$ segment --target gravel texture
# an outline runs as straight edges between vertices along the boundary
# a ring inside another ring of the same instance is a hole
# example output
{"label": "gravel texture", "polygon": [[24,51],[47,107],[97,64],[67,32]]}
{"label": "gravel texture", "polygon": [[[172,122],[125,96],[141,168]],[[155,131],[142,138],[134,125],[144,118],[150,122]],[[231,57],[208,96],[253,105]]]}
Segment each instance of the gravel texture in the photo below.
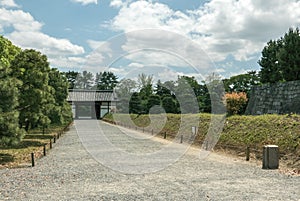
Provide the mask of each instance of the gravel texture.
{"label": "gravel texture", "polygon": [[[0,169],[0,200],[126,200],[218,200],[295,200],[300,201],[300,177],[281,174],[276,170],[262,170],[259,166],[236,159],[212,153],[205,159],[199,159],[199,149],[192,148],[183,156],[173,164],[159,171],[142,174],[126,174],[115,171],[97,162],[85,148],[79,138],[76,130],[86,128],[87,136],[90,128],[90,120],[77,120],[70,130],[59,139],[47,156],[38,160],[35,167],[12,169]],[[159,139],[137,139],[131,136],[139,134],[134,133],[128,137],[129,130],[123,130],[109,140],[128,152],[139,152],[144,153],[156,150],[166,142]],[[117,128],[98,121],[100,127],[107,133],[117,133]],[[99,146],[99,152],[103,153],[103,147]],[[105,154],[110,156],[110,151],[106,150]],[[125,159],[122,163],[128,162]]]}

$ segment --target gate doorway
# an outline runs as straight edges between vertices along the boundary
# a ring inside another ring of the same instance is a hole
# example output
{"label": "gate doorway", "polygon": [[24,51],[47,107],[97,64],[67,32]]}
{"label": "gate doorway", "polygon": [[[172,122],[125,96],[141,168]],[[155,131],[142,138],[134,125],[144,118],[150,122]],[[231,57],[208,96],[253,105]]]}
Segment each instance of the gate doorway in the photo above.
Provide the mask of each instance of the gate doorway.
{"label": "gate doorway", "polygon": [[105,90],[106,91],[84,90],[70,90],[69,92],[68,99],[67,99],[70,104],[72,104],[73,118],[76,119],[99,119],[103,118],[104,115],[110,112],[114,109],[116,108],[117,97],[113,91],[109,91]]}

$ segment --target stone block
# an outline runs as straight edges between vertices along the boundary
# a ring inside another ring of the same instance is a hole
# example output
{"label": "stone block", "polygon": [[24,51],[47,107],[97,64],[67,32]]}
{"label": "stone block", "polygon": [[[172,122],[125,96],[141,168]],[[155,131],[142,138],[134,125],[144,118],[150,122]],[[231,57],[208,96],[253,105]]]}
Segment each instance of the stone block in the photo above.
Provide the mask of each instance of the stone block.
{"label": "stone block", "polygon": [[263,147],[263,169],[278,169],[279,165],[279,150],[277,145],[267,145]]}

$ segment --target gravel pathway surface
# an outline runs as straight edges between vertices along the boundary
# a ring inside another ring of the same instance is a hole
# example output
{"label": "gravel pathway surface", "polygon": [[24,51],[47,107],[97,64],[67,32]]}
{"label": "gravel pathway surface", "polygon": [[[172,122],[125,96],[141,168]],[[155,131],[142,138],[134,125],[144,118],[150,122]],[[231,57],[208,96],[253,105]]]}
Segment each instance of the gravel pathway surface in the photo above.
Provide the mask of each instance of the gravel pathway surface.
{"label": "gravel pathway surface", "polygon": [[[212,153],[205,159],[199,159],[199,150],[192,148],[183,156],[173,164],[159,171],[142,174],[125,174],[111,169],[95,160],[90,153],[86,150],[76,132],[81,129],[86,129],[87,135],[92,133],[89,120],[78,120],[63,137],[59,139],[47,156],[38,160],[34,168],[6,169],[0,170],[0,200],[111,200],[206,200],[295,200],[300,201],[300,177],[280,174],[277,170],[262,170],[261,167],[228,157]],[[113,133],[118,135],[107,135],[112,143],[118,144],[119,148],[134,153],[145,153],[159,150],[166,142],[160,139],[139,139],[135,138],[138,134],[134,132],[124,130],[121,132],[115,127],[102,122],[97,122],[106,134]],[[101,153],[105,152],[106,156],[114,155],[110,150],[104,150],[102,145],[93,150]],[[154,161],[158,164],[162,161]],[[126,164],[126,160],[121,163]]]}

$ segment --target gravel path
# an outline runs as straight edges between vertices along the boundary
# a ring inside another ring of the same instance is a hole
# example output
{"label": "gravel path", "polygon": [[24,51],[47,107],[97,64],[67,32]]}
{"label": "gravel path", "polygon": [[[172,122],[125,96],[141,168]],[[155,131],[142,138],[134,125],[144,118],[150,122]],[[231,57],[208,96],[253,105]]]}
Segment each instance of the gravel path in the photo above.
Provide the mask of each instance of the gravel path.
{"label": "gravel path", "polygon": [[[175,163],[159,171],[145,174],[125,174],[111,169],[98,162],[87,152],[78,136],[77,131],[80,132],[81,127],[88,135],[92,133],[92,129],[88,120],[75,121],[77,132],[73,125],[69,132],[60,138],[48,155],[37,161],[36,166],[32,168],[10,169],[0,170],[0,200],[131,200],[228,200],[300,200],[300,177],[290,176],[279,174],[277,170],[263,170],[258,166],[216,154],[210,154],[208,158],[199,160],[199,150],[191,149]],[[110,141],[114,143],[127,152],[134,152],[144,153],[156,151],[167,143],[162,140],[150,140],[133,138],[137,133],[132,133],[130,137],[119,131],[118,135],[107,135]],[[116,127],[97,122],[105,133],[117,133]],[[116,153],[104,149],[104,145],[94,149],[95,153],[103,153],[107,156],[112,156]],[[132,162],[124,160],[121,164],[127,165]],[[166,160],[165,158],[161,161],[155,161],[156,164]],[[126,134],[131,132],[125,130]]]}

